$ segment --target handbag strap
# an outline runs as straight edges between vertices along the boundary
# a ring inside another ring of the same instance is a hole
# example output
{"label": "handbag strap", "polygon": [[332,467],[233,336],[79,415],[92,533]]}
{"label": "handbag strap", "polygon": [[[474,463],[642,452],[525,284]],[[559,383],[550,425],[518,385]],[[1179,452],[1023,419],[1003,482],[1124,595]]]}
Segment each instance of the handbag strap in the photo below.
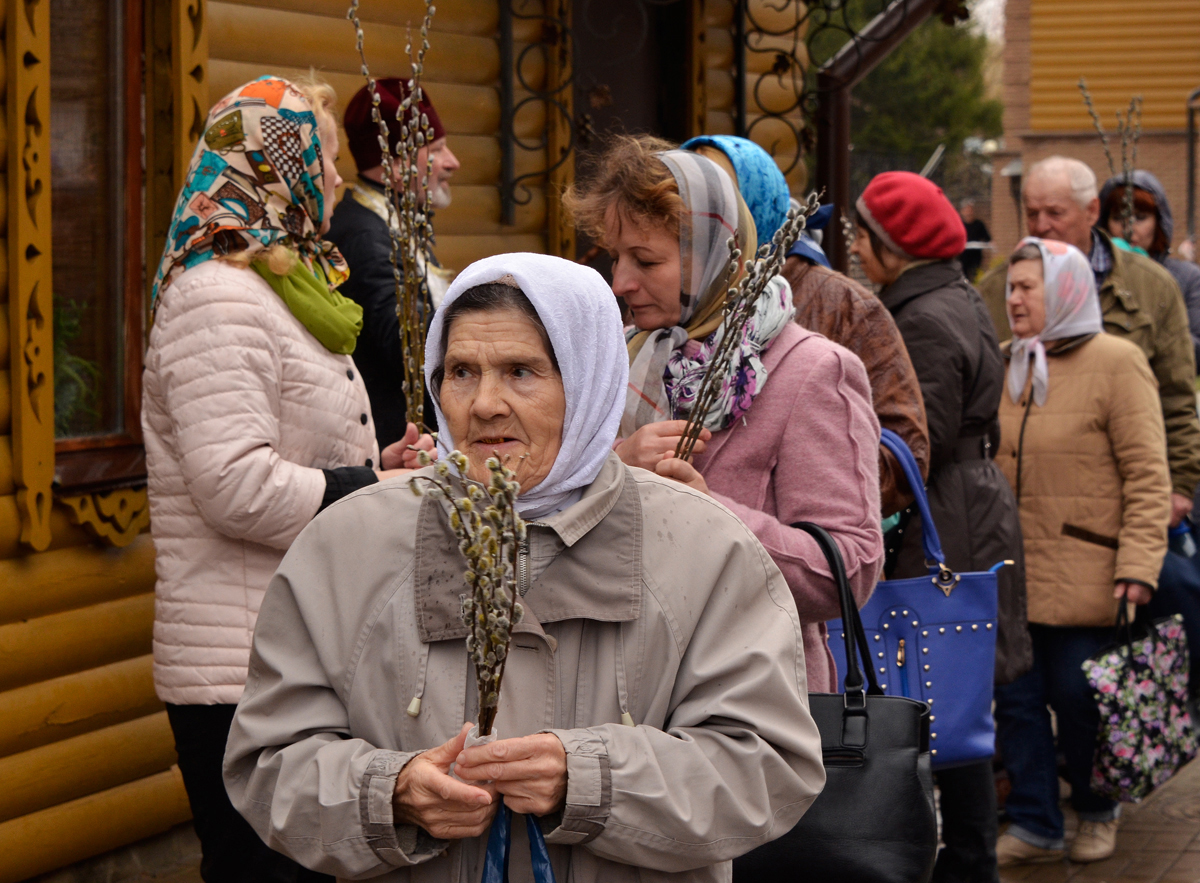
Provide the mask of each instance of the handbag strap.
{"label": "handbag strap", "polygon": [[[833,537],[823,528],[811,522],[798,522],[792,526],[804,531],[812,536],[824,554],[837,588],[843,623],[843,637],[847,667],[843,682],[844,694],[864,693],[864,668],[866,676],[866,693],[870,695],[882,695],[870,658],[865,632],[858,609],[850,589],[841,553]],[[861,652],[862,666],[858,661]]]}
{"label": "handbag strap", "polygon": [[921,518],[923,547],[925,558],[928,564],[936,564],[940,569],[945,567],[945,558],[931,512],[926,491],[919,467],[912,453],[901,437],[892,430],[884,428],[881,432],[881,445],[891,452],[898,460],[907,479]]}

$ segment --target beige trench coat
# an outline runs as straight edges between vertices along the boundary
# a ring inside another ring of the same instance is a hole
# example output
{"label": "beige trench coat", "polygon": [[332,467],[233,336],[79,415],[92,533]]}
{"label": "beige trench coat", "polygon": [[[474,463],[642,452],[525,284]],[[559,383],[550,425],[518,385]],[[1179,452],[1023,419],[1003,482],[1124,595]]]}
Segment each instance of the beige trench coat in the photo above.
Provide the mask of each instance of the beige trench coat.
{"label": "beige trench coat", "polygon": [[[567,750],[568,782],[565,810],[541,819],[558,883],[730,880],[731,859],[790,830],[825,783],[819,735],[808,710],[802,636],[793,598],[780,572],[750,531],[713,499],[639,469],[626,468],[613,454],[579,503],[530,527],[527,615],[515,629],[496,727],[503,738],[553,731]],[[459,615],[463,566],[440,501],[414,498],[404,477],[372,486],[329,507],[298,537],[271,583],[258,620],[247,687],[231,729],[224,776],[233,803],[269,845],[314,869],[346,879],[477,882],[487,837],[446,843],[410,826],[394,826],[391,800],[397,773],[416,753],[450,739],[477,710]],[[525,824],[515,817],[511,879],[530,880]],[[419,715],[405,714],[414,695],[422,697]],[[637,726],[620,723],[626,710]]]}

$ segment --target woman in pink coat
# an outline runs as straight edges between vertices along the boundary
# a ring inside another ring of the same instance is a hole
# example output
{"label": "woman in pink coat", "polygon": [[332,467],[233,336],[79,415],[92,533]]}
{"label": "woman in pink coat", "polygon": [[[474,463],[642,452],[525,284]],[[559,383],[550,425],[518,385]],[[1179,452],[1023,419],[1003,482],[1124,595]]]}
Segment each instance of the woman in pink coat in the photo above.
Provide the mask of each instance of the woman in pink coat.
{"label": "woman in pink coat", "polygon": [[691,464],[673,456],[709,358],[721,334],[728,283],[729,239],[735,236],[744,255],[754,253],[755,225],[731,178],[713,161],[647,136],[618,139],[599,160],[591,180],[568,197],[579,225],[605,246],[613,260],[613,292],[625,302],[634,326],[628,333],[630,384],[616,453],[629,465],[647,468],[708,493],[733,511],[755,534],[787,578],[803,626],[809,689],[816,692],[837,690],[824,622],[840,615],[836,589],[824,557],[812,537],[791,525],[808,520],[825,527],[838,541],[852,589],[860,605],[866,602],[878,577],[883,555],[878,467],[879,424],[873,410],[868,377],[860,360],[847,350],[796,324],[790,288],[781,276],[771,281],[744,333],[719,396],[707,415]]}

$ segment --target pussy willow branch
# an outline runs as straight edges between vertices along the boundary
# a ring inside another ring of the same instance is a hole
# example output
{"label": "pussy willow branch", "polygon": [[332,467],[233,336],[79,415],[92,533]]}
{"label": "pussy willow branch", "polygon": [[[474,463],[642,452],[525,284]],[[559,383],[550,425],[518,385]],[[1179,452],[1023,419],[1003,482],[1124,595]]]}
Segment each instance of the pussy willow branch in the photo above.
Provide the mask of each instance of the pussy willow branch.
{"label": "pussy willow branch", "polygon": [[[420,112],[424,59],[429,47],[428,36],[431,21],[436,9],[431,0],[425,0],[426,13],[420,30],[421,43],[413,59],[411,32],[407,33],[406,52],[410,60],[412,75],[408,82],[408,95],[397,109],[396,120],[401,122],[401,137],[394,158],[390,146],[389,130],[380,110],[381,99],[376,80],[370,73],[364,50],[364,35],[358,12],[359,0],[352,0],[347,17],[354,25],[361,66],[372,100],[372,118],[379,130],[385,199],[389,212],[388,225],[404,366],[403,388],[406,400],[406,420],[420,427],[424,426],[424,307],[428,297],[427,258],[432,232],[427,213],[418,197],[418,186],[428,208],[428,180],[432,167],[432,155],[427,152],[423,175],[418,168],[419,151],[433,141],[427,116]],[[398,171],[400,180],[398,190],[394,183]]]}
{"label": "pussy willow branch", "polygon": [[[479,736],[489,736],[494,724],[513,628],[524,617],[515,582],[518,551],[527,534],[525,524],[515,508],[520,488],[513,475],[496,457],[486,460],[491,479],[487,487],[466,477],[467,457],[457,450],[434,466],[434,476],[416,476],[410,486],[415,494],[446,500],[450,507],[450,525],[459,541],[459,549],[467,565],[464,578],[470,590],[462,599],[461,618],[468,631],[466,648],[474,664],[479,702],[477,725]],[[450,474],[450,464],[457,468],[464,494],[459,498]],[[421,451],[420,464],[430,465],[429,455]]]}
{"label": "pussy willow branch", "polygon": [[[676,457],[689,461],[708,413],[720,392],[733,357],[740,347],[745,326],[756,313],[759,300],[768,290],[768,282],[779,274],[787,253],[805,228],[807,219],[819,209],[818,194],[811,194],[803,208],[789,210],[787,220],[773,236],[771,244],[762,246],[755,257],[747,263],[746,270],[736,287],[729,289],[720,331],[720,340],[709,361],[676,451]],[[728,279],[736,273],[740,252],[732,238],[729,243],[731,259]]]}
{"label": "pussy willow branch", "polygon": [[1095,128],[1100,138],[1106,159],[1112,176],[1116,175],[1116,169],[1109,146],[1108,136],[1104,129],[1099,115],[1095,107],[1085,79],[1081,77],[1078,83],[1078,87],[1080,91]]}
{"label": "pussy willow branch", "polygon": [[[1124,117],[1120,111],[1116,111],[1117,131],[1120,141],[1121,163],[1121,174],[1123,185],[1122,216],[1123,239],[1131,243],[1134,208],[1134,197],[1133,172],[1136,167],[1137,149],[1141,133],[1142,96],[1134,96]],[[1117,176],[1116,166],[1109,145],[1109,138],[1101,122],[1085,80],[1081,78],[1078,85],[1084,101],[1100,139],[1112,178]]]}
{"label": "pussy willow branch", "polygon": [[[1124,177],[1123,208],[1123,233],[1126,241],[1132,243],[1132,229],[1134,209],[1134,193],[1133,172],[1136,167],[1137,147],[1141,131],[1141,96],[1134,96],[1131,101],[1123,124],[1119,112],[1117,116],[1122,136],[1122,158]],[[1127,159],[1127,145],[1129,154]]]}

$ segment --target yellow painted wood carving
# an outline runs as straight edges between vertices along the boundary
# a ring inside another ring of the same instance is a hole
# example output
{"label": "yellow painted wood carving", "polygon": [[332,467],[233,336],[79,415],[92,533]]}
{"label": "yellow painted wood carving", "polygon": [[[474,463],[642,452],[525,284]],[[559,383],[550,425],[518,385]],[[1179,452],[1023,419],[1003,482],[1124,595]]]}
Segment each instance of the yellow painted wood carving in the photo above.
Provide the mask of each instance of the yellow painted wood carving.
{"label": "yellow painted wood carving", "polygon": [[208,0],[172,0],[172,70],[174,143],[176,148],[174,171],[176,192],[182,188],[195,146],[203,133],[209,105],[207,69],[209,61],[208,28]]}
{"label": "yellow painted wood carving", "polygon": [[51,484],[54,470],[54,405],[53,398],[50,161],[50,81],[49,0],[6,0],[6,99],[9,166],[7,204],[13,470],[22,543],[36,550],[44,550],[50,543]]}
{"label": "yellow painted wood carving", "polygon": [[133,542],[140,532],[149,527],[150,515],[147,491],[144,487],[136,489],[120,489],[105,493],[98,493],[76,496],[59,496],[55,498],[68,509],[68,516],[72,523],[84,526],[97,537],[117,547],[124,547]]}

